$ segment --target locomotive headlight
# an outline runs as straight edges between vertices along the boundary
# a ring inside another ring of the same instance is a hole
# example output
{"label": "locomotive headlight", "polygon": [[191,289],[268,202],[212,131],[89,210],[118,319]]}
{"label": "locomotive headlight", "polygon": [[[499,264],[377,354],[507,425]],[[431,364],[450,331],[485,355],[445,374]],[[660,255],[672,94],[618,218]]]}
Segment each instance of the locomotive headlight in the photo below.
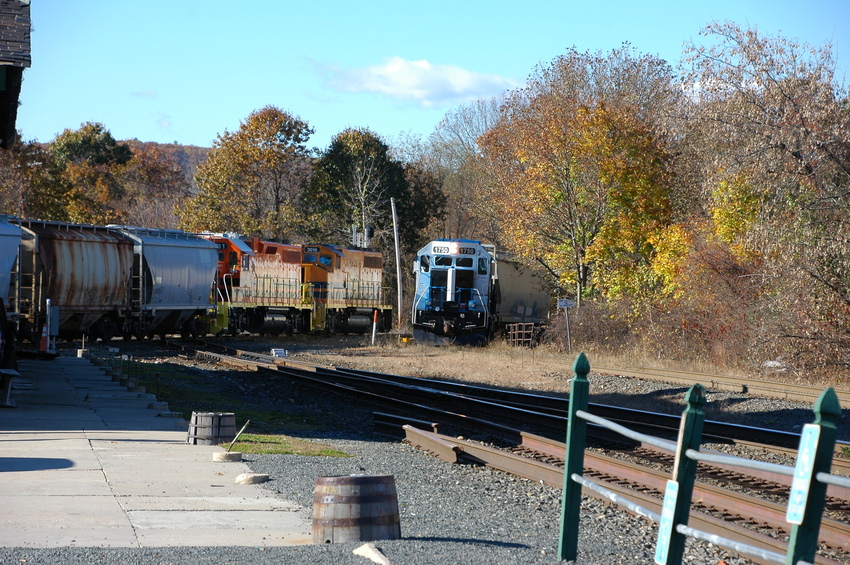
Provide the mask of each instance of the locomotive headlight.
{"label": "locomotive headlight", "polygon": [[475,308],[477,304],[475,300],[470,300],[468,304],[470,309],[474,309]]}
{"label": "locomotive headlight", "polygon": [[427,301],[426,299],[426,306],[430,307],[432,304],[433,303],[432,300],[428,299]]}

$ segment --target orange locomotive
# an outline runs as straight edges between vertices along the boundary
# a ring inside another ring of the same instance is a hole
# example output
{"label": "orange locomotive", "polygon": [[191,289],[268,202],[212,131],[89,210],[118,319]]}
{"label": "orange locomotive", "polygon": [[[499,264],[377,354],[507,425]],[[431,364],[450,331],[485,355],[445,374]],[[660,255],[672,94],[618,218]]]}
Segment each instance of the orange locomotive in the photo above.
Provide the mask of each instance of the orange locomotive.
{"label": "orange locomotive", "polygon": [[377,252],[358,249],[341,248],[330,245],[304,245],[302,249],[302,280],[313,302],[311,317],[311,330],[325,330],[329,333],[364,333],[372,324],[377,315],[378,331],[389,331],[392,323],[392,309],[384,301],[384,290],[382,286],[382,255]]}
{"label": "orange locomotive", "polygon": [[382,258],[380,253],[357,249],[347,249],[329,245],[295,245],[264,241],[254,238],[249,242],[242,241],[234,233],[201,235],[218,245],[219,255],[216,297],[218,320],[211,330],[214,334],[225,330],[231,333],[284,333],[318,331],[329,333],[364,333],[377,317],[379,331],[389,331],[392,323],[392,308],[385,303],[382,282]]}

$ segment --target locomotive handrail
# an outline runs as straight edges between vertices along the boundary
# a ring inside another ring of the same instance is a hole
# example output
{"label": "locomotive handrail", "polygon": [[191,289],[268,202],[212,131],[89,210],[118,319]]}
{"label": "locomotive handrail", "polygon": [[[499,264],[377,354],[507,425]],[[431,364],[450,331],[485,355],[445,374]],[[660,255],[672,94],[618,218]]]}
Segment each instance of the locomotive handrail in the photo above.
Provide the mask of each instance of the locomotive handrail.
{"label": "locomotive handrail", "polygon": [[[229,277],[233,278],[233,273],[225,273],[222,278],[225,294],[226,302],[231,303],[232,301],[229,288],[227,284],[227,278]],[[231,284],[232,286],[232,281]]]}
{"label": "locomotive handrail", "polygon": [[312,295],[312,283],[301,283],[301,300],[302,304],[313,304],[314,302]]}

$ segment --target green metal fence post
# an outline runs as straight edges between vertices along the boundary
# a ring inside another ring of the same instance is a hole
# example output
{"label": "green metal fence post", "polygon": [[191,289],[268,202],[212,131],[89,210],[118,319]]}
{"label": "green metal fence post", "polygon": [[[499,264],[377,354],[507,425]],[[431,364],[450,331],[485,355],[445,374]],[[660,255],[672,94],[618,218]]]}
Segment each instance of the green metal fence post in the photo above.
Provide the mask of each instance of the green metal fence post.
{"label": "green metal fence post", "polygon": [[580,515],[581,486],[569,478],[574,474],[583,475],[583,462],[586,439],[586,421],[576,415],[578,410],[587,411],[588,406],[589,386],[587,375],[590,371],[590,365],[584,353],[579,353],[573,365],[575,376],[571,382],[569,403],[563,490],[562,497],[562,510],[559,543],[559,560],[576,560],[578,550],[578,535]]}
{"label": "green metal fence post", "polygon": [[[679,524],[687,525],[689,516],[692,494],[696,476],[697,462],[687,457],[686,453],[688,449],[699,451],[704,420],[703,406],[706,400],[704,387],[700,384],[694,384],[685,395],[687,406],[682,415],[672,476],[667,487],[656,549],[655,562],[661,564],[677,564],[682,562],[686,537],[675,530]],[[671,520],[665,524],[665,517],[668,510],[672,510]]]}
{"label": "green metal fence post", "polygon": [[[827,485],[816,480],[817,473],[830,473],[837,432],[836,422],[841,415],[841,407],[834,389],[830,387],[823,392],[814,404],[815,420],[813,425],[820,428],[811,451],[804,446],[805,440],[801,435],[801,442],[794,482],[798,480],[798,475],[804,467],[808,467],[806,480],[810,481],[803,505],[802,523],[793,525],[785,564],[793,565],[800,561],[814,563],[816,550],[818,545],[818,536],[825,504]],[[800,457],[804,458],[813,457],[813,463],[801,465]],[[796,489],[792,483],[792,498]]]}

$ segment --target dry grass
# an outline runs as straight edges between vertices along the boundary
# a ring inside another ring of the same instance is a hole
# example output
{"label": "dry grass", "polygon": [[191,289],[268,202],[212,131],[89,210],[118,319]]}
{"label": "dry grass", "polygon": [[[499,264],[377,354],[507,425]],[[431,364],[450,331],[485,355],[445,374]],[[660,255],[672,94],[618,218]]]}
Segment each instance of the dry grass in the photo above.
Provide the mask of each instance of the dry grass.
{"label": "dry grass", "polygon": [[[559,392],[567,391],[573,373],[573,364],[579,351],[568,352],[549,345],[543,345],[533,349],[509,346],[500,341],[485,347],[439,347],[414,343],[402,344],[387,340],[378,346],[354,345],[347,348],[317,350],[297,354],[296,358],[320,364],[352,368],[427,378],[448,379],[497,386]],[[666,368],[661,362],[624,355],[601,354],[585,352],[592,367],[626,368],[633,367]]]}
{"label": "dry grass", "polygon": [[536,348],[511,347],[500,341],[495,342],[486,347],[441,347],[412,343],[400,343],[396,336],[384,336],[379,344],[370,347],[368,340],[359,339],[340,347],[330,348],[319,346],[309,351],[296,353],[294,357],[314,363],[427,378],[447,379],[499,386],[547,391],[567,391],[569,379],[574,376],[573,364],[579,352],[585,352],[593,372],[594,368],[628,369],[632,368],[677,370],[708,374],[760,378],[781,382],[791,382],[815,385],[847,387],[847,383],[841,379],[825,379],[809,374],[804,375],[797,373],[754,374],[730,365],[718,365],[700,361],[680,361],[645,355],[642,350],[624,349],[619,351],[573,348],[572,352],[552,344],[543,344]]}

